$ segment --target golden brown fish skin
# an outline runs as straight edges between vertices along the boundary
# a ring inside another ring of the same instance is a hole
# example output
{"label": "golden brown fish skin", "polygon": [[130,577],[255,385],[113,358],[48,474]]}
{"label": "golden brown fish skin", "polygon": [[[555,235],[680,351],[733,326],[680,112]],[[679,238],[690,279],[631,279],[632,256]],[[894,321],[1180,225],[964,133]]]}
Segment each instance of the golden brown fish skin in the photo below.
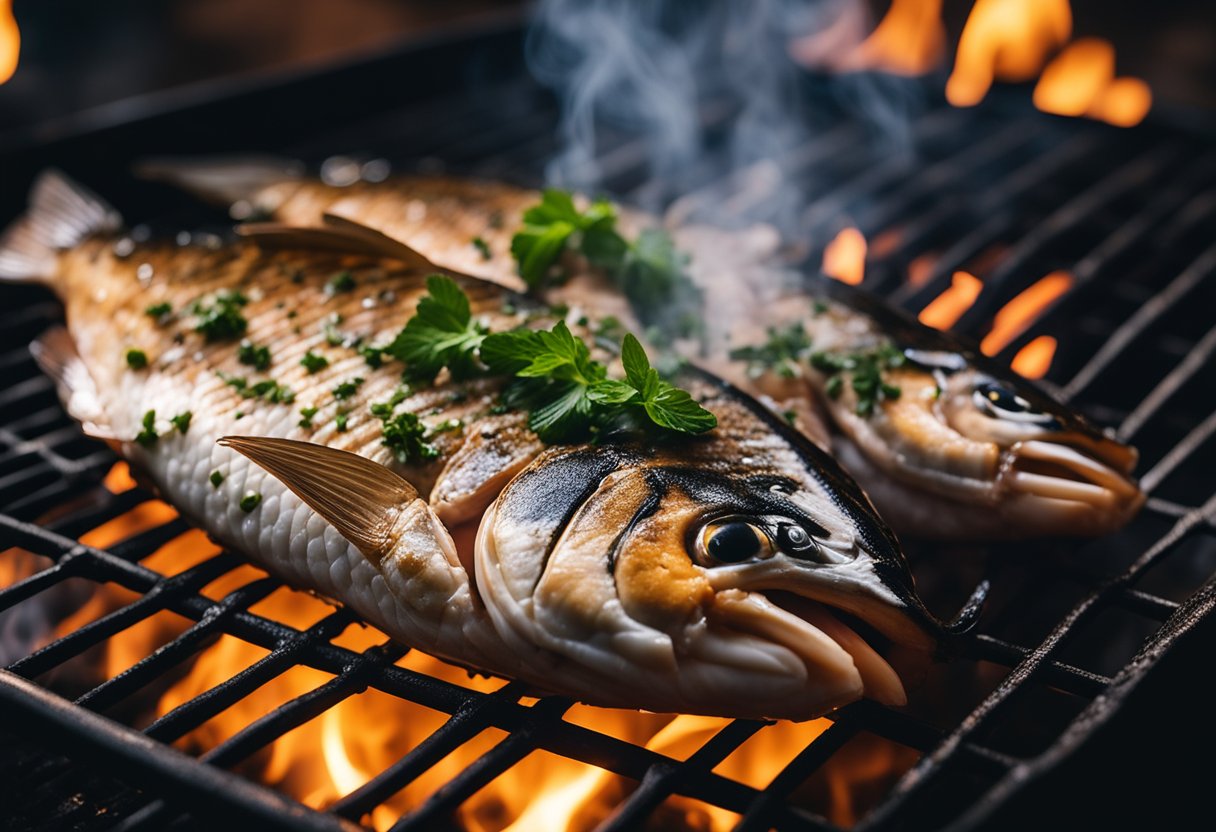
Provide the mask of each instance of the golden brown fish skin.
{"label": "golden brown fish skin", "polygon": [[[153,384],[163,376],[191,385],[193,409],[226,415],[234,432],[256,424],[255,414],[277,406],[257,398],[244,398],[219,375],[255,380],[271,379],[295,393],[287,417],[299,419],[299,408],[318,407],[310,428],[295,426],[289,435],[364,455],[395,468],[426,495],[444,467],[494,405],[500,383],[489,378],[419,388],[398,409],[416,414],[428,425],[459,419],[466,427],[437,433],[430,441],[441,452],[437,460],[401,466],[382,443],[382,422],[368,412],[370,404],[388,400],[399,386],[400,365],[387,358],[382,368],[373,370],[353,346],[328,344],[326,329],[361,338],[361,344],[388,344],[410,317],[425,291],[426,272],[364,257],[280,251],[267,252],[248,242],[216,249],[168,244],[142,245],[125,258],[116,254],[114,240],[94,240],[63,254],[62,287],[70,330],[100,389],[121,389],[132,375]],[[189,306],[224,292],[240,292],[249,300],[240,312],[247,322],[246,339],[270,350],[273,365],[263,373],[238,361],[238,338],[209,342],[197,332]],[[503,313],[503,292],[481,281],[459,279],[475,313],[496,329],[517,326],[522,315]],[[494,424],[520,439],[521,414],[495,416]],[[342,271],[351,274],[356,286],[347,292],[327,291],[327,282]],[[129,349],[143,350],[149,359],[146,370],[132,371],[124,358]],[[309,351],[326,358],[330,365],[312,374],[300,362]],[[164,302],[172,307],[171,317],[161,323],[146,313],[147,306]],[[336,399],[334,388],[359,377],[365,380],[347,399]],[[340,411],[347,414],[347,430],[340,431],[334,418]]]}

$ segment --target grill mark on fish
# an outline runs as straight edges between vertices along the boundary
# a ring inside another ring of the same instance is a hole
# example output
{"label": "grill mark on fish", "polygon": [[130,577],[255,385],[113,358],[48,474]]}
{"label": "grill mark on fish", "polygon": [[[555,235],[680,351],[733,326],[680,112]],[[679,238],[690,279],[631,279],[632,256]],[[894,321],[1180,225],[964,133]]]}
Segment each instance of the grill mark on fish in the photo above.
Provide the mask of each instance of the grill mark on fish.
{"label": "grill mark on fish", "polygon": [[[626,525],[616,537],[609,548],[606,557],[606,568],[609,575],[615,575],[616,560],[622,543],[641,520],[656,513],[661,505],[662,494],[653,493],[642,502]],[[646,483],[650,483],[649,476]]]}

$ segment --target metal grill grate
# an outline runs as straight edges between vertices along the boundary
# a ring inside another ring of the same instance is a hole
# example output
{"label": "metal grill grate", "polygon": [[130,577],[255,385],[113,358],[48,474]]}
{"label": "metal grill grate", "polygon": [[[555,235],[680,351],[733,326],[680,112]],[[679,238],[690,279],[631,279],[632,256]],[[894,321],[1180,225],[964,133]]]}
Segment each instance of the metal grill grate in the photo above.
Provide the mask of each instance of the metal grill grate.
{"label": "metal grill grate", "polygon": [[[856,225],[871,240],[898,231],[897,243],[869,256],[866,284],[914,311],[942,292],[957,269],[983,274],[984,290],[957,328],[979,336],[1009,299],[1051,270],[1069,269],[1074,287],[1001,352],[1004,361],[1040,334],[1054,335],[1061,343],[1047,383],[1142,448],[1141,481],[1151,496],[1142,515],[1119,535],[1093,543],[1045,543],[1030,555],[1011,547],[913,546],[911,552],[927,594],[948,604],[983,569],[994,578],[994,596],[978,633],[938,676],[1005,667],[998,682],[931,716],[862,702],[848,707],[762,791],[714,772],[714,767],[767,725],[735,720],[683,762],[563,719],[571,703],[557,698],[529,704],[519,684],[484,694],[393,664],[405,651],[389,642],[359,653],[333,643],[354,619],[339,609],[303,631],[249,611],[280,584],[257,578],[214,602],[199,591],[242,561],[226,552],[168,578],[139,562],[186,527],[174,520],[103,550],[79,543],[78,536],[151,498],[139,489],[112,496],[96,484],[114,457],[78,433],[24,347],[60,315],[38,291],[5,289],[11,311],[0,320],[0,367],[9,383],[0,394],[0,550],[16,547],[50,558],[51,566],[0,591],[0,614],[19,612],[72,581],[120,585],[136,594],[135,600],[14,661],[0,675],[0,726],[16,735],[36,734],[75,757],[104,760],[104,770],[134,787],[108,808],[122,829],[163,829],[188,817],[252,822],[274,829],[353,829],[363,817],[474,736],[491,727],[507,735],[393,826],[393,830],[436,829],[466,799],[536,749],[613,771],[638,783],[600,828],[637,829],[670,795],[684,795],[742,815],[740,829],[835,829],[833,822],[795,798],[796,789],[854,738],[872,734],[916,751],[918,762],[856,827],[982,822],[1029,778],[1059,761],[1115,710],[1163,652],[1210,610],[1216,598],[1216,497],[1208,472],[1216,455],[1210,391],[1216,372],[1216,329],[1206,311],[1216,307],[1216,250],[1205,235],[1216,218],[1216,155],[1204,141],[1157,125],[1126,131],[1044,117],[1014,108],[931,109],[914,123],[912,152],[879,153],[866,126],[833,115],[787,167],[814,197],[803,219],[808,264],[817,265],[824,246],[844,224]],[[332,131],[313,125],[305,140],[268,135],[257,142],[311,160],[354,147],[409,163],[535,182],[553,150],[553,112],[546,98],[523,82],[506,82],[470,97],[449,95],[395,109],[382,105]],[[231,771],[279,737],[369,687],[449,715],[442,727],[361,787],[320,813]],[[104,717],[205,651],[223,633],[268,650],[255,664],[137,731]],[[114,635],[166,609],[193,622],[184,632],[113,678],[66,700],[37,682]],[[321,670],[334,678],[252,722],[195,762],[168,745],[297,665]],[[67,829],[97,806],[62,809],[63,789],[77,789],[62,773],[46,782],[47,765],[14,773],[11,792]],[[622,135],[601,157],[611,188],[622,200],[649,201],[658,191],[645,175],[636,143]],[[1017,598],[1031,589],[1050,614],[1025,617]],[[915,285],[905,278],[919,257],[932,263]],[[705,179],[706,194],[726,183]]]}

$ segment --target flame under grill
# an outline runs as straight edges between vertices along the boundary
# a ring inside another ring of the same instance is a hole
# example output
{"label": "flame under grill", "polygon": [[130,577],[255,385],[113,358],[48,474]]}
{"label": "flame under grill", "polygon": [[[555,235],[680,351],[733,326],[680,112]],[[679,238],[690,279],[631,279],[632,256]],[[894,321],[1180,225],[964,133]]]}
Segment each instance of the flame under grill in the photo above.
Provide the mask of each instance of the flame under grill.
{"label": "flame under grill", "polygon": [[[801,785],[861,736],[878,736],[910,752],[913,771],[872,799],[857,828],[982,823],[1031,777],[1075,749],[1151,671],[1158,657],[1207,615],[1216,600],[1216,494],[1210,474],[1216,457],[1211,391],[1216,380],[1216,245],[1216,156],[1209,137],[1152,122],[1130,131],[1043,116],[1023,105],[991,100],[973,111],[931,105],[912,122],[910,143],[901,153],[884,153],[871,128],[832,112],[783,166],[816,194],[800,222],[806,264],[815,269],[843,230],[856,228],[869,244],[853,255],[867,287],[918,313],[952,288],[958,271],[981,277],[952,315],[955,329],[982,338],[1013,300],[1051,274],[1067,269],[1067,291],[1009,324],[993,353],[1008,362],[1044,337],[1055,347],[1041,363],[1049,385],[1142,450],[1141,481],[1151,496],[1141,517],[1119,535],[1089,543],[912,547],[911,555],[927,598],[946,610],[984,573],[994,580],[994,594],[977,636],[934,678],[943,686],[938,714],[899,712],[866,701],[846,707],[762,789],[714,771],[738,748],[770,725],[735,720],[680,760],[563,718],[572,703],[554,698],[531,704],[517,683],[486,693],[398,665],[404,649],[388,643],[358,651],[334,642],[354,618],[341,608],[300,629],[249,610],[280,588],[273,579],[255,579],[212,601],[201,590],[241,567],[239,555],[222,552],[168,578],[139,561],[188,529],[172,518],[106,548],[81,543],[81,536],[149,500],[138,488],[114,494],[96,485],[115,458],[77,432],[28,356],[27,344],[61,313],[36,289],[6,290],[10,309],[0,321],[0,497],[0,553],[14,546],[50,559],[49,566],[0,590],[7,627],[61,586],[106,583],[129,589],[133,600],[11,662],[0,675],[0,731],[13,737],[12,754],[37,763],[13,768],[5,779],[21,813],[58,829],[123,818],[123,829],[161,829],[189,818],[256,821],[265,829],[346,830],[483,730],[506,734],[396,823],[394,830],[441,828],[468,798],[538,749],[601,768],[637,783],[615,803],[600,829],[638,829],[673,794],[741,815],[741,829],[833,829],[837,824],[795,797]],[[546,94],[517,79],[515,32],[387,57],[44,144],[6,149],[15,171],[76,157],[84,143],[104,149],[77,174],[100,189],[120,180],[133,203],[161,192],[129,188],[121,174],[130,159],[149,152],[262,148],[314,160],[355,147],[398,163],[536,183],[554,150],[555,113]],[[231,772],[274,741],[370,688],[447,715],[440,729],[322,812]],[[136,730],[120,725],[126,704],[207,649],[222,633],[261,647],[266,654],[246,669]],[[186,619],[180,634],[101,685],[74,692],[75,703],[50,692],[57,671],[89,650],[164,610]],[[331,679],[248,724],[193,761],[168,746],[286,671],[303,665]],[[654,204],[666,185],[648,178],[636,141],[622,134],[597,160],[611,192],[624,202]],[[425,101],[384,89],[385,79],[408,75],[435,83]],[[43,746],[104,764],[92,781]],[[704,178],[690,192],[710,199],[727,184]],[[283,122],[270,125],[251,117],[270,100]],[[478,66],[476,79],[455,71]]]}

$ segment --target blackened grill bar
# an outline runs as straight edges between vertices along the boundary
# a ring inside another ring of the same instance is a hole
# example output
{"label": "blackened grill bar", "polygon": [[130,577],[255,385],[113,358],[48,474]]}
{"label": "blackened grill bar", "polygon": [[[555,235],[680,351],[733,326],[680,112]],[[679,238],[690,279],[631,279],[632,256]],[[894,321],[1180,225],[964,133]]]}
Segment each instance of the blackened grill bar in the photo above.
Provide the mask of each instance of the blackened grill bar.
{"label": "blackened grill bar", "polygon": [[[8,290],[19,308],[0,319],[0,365],[12,381],[0,394],[0,548],[17,547],[50,559],[53,565],[0,591],[0,613],[17,614],[71,580],[126,587],[136,599],[13,661],[0,676],[0,729],[37,741],[83,765],[94,761],[136,789],[119,829],[162,829],[192,817],[261,822],[268,828],[348,829],[487,727],[508,734],[391,827],[395,830],[435,828],[472,795],[536,749],[584,762],[637,782],[600,828],[637,829],[673,794],[739,813],[742,829],[837,829],[825,816],[797,802],[796,790],[856,738],[869,733],[914,750],[920,760],[854,829],[911,828],[928,821],[972,829],[990,821],[1028,783],[1078,751],[1210,612],[1215,596],[1210,571],[1165,594],[1139,584],[1171,556],[1201,570],[1216,547],[1216,498],[1196,461],[1212,456],[1216,416],[1194,388],[1211,374],[1216,332],[1195,315],[1216,292],[1216,249],[1200,237],[1216,211],[1216,162],[1203,137],[1151,122],[1130,132],[1040,115],[1000,100],[969,112],[934,106],[912,124],[912,153],[867,153],[867,128],[838,113],[790,157],[788,170],[816,196],[804,217],[808,269],[817,269],[826,243],[848,220],[870,240],[887,230],[899,233],[896,246],[868,256],[866,285],[916,312],[948,287],[951,275],[999,244],[1004,252],[984,273],[984,290],[958,327],[978,336],[1010,298],[1053,269],[1070,270],[1073,287],[998,353],[1006,361],[1041,333],[1060,337],[1051,384],[1146,449],[1142,482],[1151,497],[1135,527],[1096,544],[1046,544],[1061,566],[1042,578],[1045,595],[1062,592],[1068,603],[1038,633],[1022,633],[1009,623],[1019,610],[1000,597],[953,663],[1009,668],[1008,674],[948,725],[862,701],[833,714],[831,726],[760,790],[715,773],[716,766],[767,725],[741,720],[728,724],[683,761],[562,719],[571,703],[557,698],[526,705],[518,683],[485,695],[393,664],[405,651],[388,642],[357,653],[332,642],[355,618],[341,609],[302,630],[249,611],[281,586],[263,577],[211,601],[199,590],[242,562],[226,551],[168,578],[138,562],[187,528],[173,519],[105,549],[84,545],[77,538],[150,498],[138,489],[113,495],[95,485],[114,456],[81,436],[55,402],[52,385],[33,365],[25,345],[62,313],[35,290]],[[404,168],[449,169],[536,184],[555,147],[551,101],[517,75],[468,91],[448,77],[430,99],[391,98],[336,107],[332,117],[294,115],[245,137],[249,146],[318,162],[331,154],[358,149],[389,156]],[[228,771],[292,730],[369,687],[449,715],[440,728],[322,813]],[[318,92],[422,65],[439,53],[447,67],[487,50],[494,66],[509,66],[510,36],[491,34],[233,96],[8,157],[34,168],[100,134],[108,158],[71,172],[99,186],[138,155],[193,147],[183,132],[206,119],[234,118],[271,99],[326,108]],[[137,731],[104,717],[196,658],[223,633],[267,650],[261,659]],[[193,623],[126,670],[67,701],[36,681],[163,609]],[[332,674],[332,679],[248,724],[195,761],[168,746],[268,682],[301,665]],[[599,154],[609,191],[637,203],[680,195],[645,175],[640,139],[621,134]],[[1069,648],[1110,611],[1138,616],[1153,627],[1113,668],[1096,652]],[[724,182],[708,164],[689,190],[691,203],[736,189],[743,172]],[[1146,390],[1109,383],[1132,354],[1157,372]],[[1066,697],[1072,715],[1057,730],[1041,724],[1058,717],[1022,704],[1044,695]],[[919,287],[904,281],[911,261],[930,255],[933,265]],[[1002,720],[1029,734],[1033,748],[1020,748],[999,735]],[[1106,545],[1122,556],[1110,564],[1084,555]],[[709,107],[703,121],[710,134],[727,114]],[[1014,562],[993,573],[998,591],[1019,566]],[[84,824],[80,808],[45,820]],[[989,566],[1019,554],[993,546]],[[38,523],[55,508],[78,505]]]}

